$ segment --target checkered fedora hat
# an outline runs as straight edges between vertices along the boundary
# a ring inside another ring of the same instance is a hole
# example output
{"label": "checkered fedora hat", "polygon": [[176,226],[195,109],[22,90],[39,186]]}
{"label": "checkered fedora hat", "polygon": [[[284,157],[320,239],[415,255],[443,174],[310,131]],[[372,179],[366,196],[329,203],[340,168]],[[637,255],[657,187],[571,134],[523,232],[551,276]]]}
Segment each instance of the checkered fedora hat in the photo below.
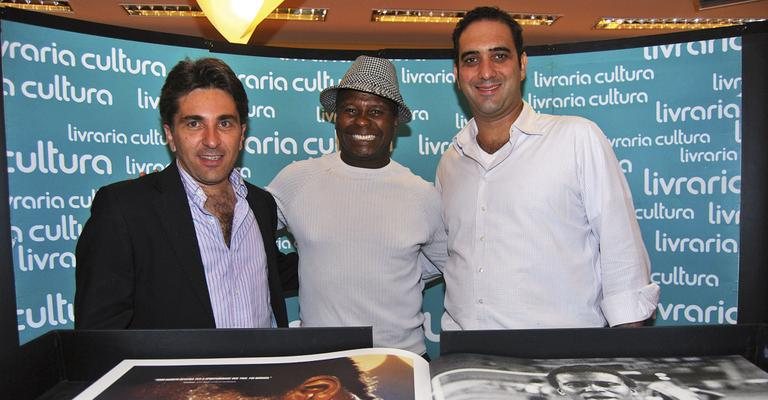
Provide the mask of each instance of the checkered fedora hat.
{"label": "checkered fedora hat", "polygon": [[320,102],[326,111],[335,112],[337,94],[339,89],[351,89],[370,93],[390,100],[396,103],[399,122],[409,122],[412,118],[411,112],[404,102],[399,90],[398,81],[394,65],[386,59],[361,55],[355,60],[338,85],[329,87],[320,93]]}

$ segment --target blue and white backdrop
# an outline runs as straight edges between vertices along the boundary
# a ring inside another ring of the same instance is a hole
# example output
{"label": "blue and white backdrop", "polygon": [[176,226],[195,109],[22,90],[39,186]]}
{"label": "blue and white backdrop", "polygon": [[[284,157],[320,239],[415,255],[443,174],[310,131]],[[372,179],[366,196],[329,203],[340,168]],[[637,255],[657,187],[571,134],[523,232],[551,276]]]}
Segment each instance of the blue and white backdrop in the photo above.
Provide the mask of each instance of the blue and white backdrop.
{"label": "blue and white backdrop", "polygon": [[[2,66],[12,248],[16,286],[18,330],[22,344],[49,330],[73,327],[74,249],[97,187],[166,167],[170,161],[157,110],[159,90],[169,69],[184,57],[216,56],[230,64],[244,83],[250,100],[249,130],[242,159],[242,175],[253,183],[264,187],[285,164],[335,150],[333,114],[322,109],[317,98],[321,90],[338,82],[350,64],[347,60],[281,58],[211,52],[204,49],[112,38],[2,20]],[[610,139],[633,193],[637,216],[652,263],[652,279],[663,287],[655,325],[737,323],[741,160],[741,38],[732,37],[611,50],[530,57],[523,97],[539,112],[582,115],[597,122]],[[456,92],[451,59],[396,59],[396,65],[404,98],[414,112],[414,120],[398,132],[393,158],[431,182],[440,156],[469,117]],[[426,291],[427,330],[431,353],[436,354],[443,289],[440,284]],[[288,301],[294,320],[298,316],[295,298]],[[277,244],[287,251],[291,244],[283,238]]]}

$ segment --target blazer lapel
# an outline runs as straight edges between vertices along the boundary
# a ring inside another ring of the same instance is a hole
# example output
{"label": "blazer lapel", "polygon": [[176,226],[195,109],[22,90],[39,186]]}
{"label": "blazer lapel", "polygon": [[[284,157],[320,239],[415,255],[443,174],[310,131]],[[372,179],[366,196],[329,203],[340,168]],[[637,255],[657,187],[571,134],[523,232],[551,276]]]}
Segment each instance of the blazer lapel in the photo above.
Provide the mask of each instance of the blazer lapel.
{"label": "blazer lapel", "polygon": [[183,279],[187,279],[193,291],[201,301],[213,322],[213,313],[205,276],[204,268],[188,201],[175,160],[168,167],[159,173],[157,185],[160,195],[155,201],[154,205],[158,213],[160,222],[167,235],[169,245],[177,257]]}
{"label": "blazer lapel", "polygon": [[250,189],[247,198],[249,205],[253,212],[259,227],[262,238],[264,242],[265,252],[268,262],[271,263],[276,257],[274,245],[270,246],[271,241],[275,240],[272,228],[272,222],[268,210],[268,206],[262,201],[252,194]]}

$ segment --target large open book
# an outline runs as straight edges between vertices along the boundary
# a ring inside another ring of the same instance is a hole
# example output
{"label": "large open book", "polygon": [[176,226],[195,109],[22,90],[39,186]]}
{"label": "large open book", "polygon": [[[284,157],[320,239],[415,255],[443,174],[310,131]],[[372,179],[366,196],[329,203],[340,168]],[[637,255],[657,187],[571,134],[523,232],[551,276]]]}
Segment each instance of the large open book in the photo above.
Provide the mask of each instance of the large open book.
{"label": "large open book", "polygon": [[642,358],[528,359],[471,354],[457,354],[445,355],[429,364],[418,355],[400,350],[374,348],[301,356],[260,358],[124,360],[75,399],[151,399],[182,400],[203,399],[226,400],[301,399],[415,399],[456,400],[499,399],[552,400],[585,399],[692,400],[733,399],[768,399],[768,374],[739,356]]}

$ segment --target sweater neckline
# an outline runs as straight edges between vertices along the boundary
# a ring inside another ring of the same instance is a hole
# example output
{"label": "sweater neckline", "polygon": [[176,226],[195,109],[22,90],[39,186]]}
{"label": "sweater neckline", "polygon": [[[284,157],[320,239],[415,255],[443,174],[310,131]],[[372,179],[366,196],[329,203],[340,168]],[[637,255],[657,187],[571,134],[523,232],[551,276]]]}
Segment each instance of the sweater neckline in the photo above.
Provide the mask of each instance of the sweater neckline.
{"label": "sweater neckline", "polygon": [[344,162],[341,158],[339,152],[335,152],[333,155],[333,160],[338,170],[350,176],[364,178],[366,177],[388,175],[394,172],[396,162],[391,159],[389,163],[383,167],[379,168],[363,168],[350,165]]}

